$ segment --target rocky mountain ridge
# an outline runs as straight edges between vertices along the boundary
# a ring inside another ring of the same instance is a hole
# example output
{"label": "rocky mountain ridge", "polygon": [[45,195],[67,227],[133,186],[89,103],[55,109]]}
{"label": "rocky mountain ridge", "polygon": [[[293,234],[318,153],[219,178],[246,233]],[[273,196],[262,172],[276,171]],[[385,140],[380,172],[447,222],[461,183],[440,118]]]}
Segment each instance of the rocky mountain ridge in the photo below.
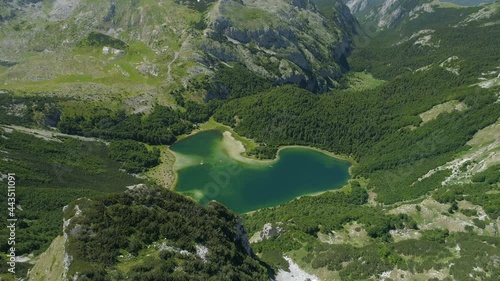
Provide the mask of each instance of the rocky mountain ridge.
{"label": "rocky mountain ridge", "polygon": [[[241,63],[254,72],[270,79],[279,84],[296,84],[313,91],[322,92],[334,87],[336,82],[348,68],[346,59],[352,48],[351,35],[357,31],[357,23],[344,4],[334,1],[328,3],[332,11],[328,16],[321,12],[311,0],[241,0],[200,1],[190,0],[134,1],[50,0],[34,1],[15,0],[1,3],[0,23],[0,84],[7,89],[28,92],[43,92],[66,96],[80,96],[84,93],[93,92],[105,93],[98,98],[105,99],[119,95],[123,90],[119,85],[129,84],[127,97],[149,94],[157,95],[164,88],[185,87],[198,76],[212,76],[220,64]],[[109,42],[123,42],[123,48],[118,48]],[[89,39],[92,34],[97,34],[95,42]]]}

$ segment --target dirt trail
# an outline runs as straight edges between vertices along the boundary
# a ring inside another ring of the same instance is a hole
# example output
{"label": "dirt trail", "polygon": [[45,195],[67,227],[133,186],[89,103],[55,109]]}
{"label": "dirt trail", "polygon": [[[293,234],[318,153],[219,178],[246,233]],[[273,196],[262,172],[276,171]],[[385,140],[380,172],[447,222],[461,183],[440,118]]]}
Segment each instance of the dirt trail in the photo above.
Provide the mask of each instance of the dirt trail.
{"label": "dirt trail", "polygon": [[87,137],[72,135],[65,134],[54,131],[38,129],[34,129],[20,126],[10,125],[5,125],[1,127],[8,131],[15,130],[21,132],[29,134],[42,139],[52,141],[63,142],[56,137],[67,137],[76,139],[84,141],[101,142],[107,143],[101,139],[95,138]]}
{"label": "dirt trail", "polygon": [[167,72],[167,81],[172,81],[171,71],[171,67],[174,62],[178,59],[179,53],[180,52],[175,52],[174,55],[174,57],[172,61],[168,64],[167,69],[168,69]]}

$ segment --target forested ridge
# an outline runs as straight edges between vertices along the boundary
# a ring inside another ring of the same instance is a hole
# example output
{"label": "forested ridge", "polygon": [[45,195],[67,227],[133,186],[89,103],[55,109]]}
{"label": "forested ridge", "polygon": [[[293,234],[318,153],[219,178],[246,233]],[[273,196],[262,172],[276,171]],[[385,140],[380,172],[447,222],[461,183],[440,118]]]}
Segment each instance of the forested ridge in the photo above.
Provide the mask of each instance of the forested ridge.
{"label": "forested ridge", "polygon": [[[70,138],[61,138],[57,140],[45,141],[37,137],[15,131],[9,133],[0,128],[0,147],[4,160],[0,162],[0,170],[16,174],[16,217],[18,221],[16,231],[16,254],[20,256],[32,253],[38,255],[45,251],[55,237],[61,234],[61,230],[63,215],[62,210],[65,205],[78,198],[85,197],[91,198],[103,193],[117,193],[125,191],[125,186],[138,183],[143,181],[123,172],[119,171],[121,164],[109,157],[109,148],[103,143],[81,141]],[[24,276],[31,265],[27,263],[18,263],[17,273],[19,277]],[[8,235],[8,228],[1,228],[0,233],[2,239]],[[0,251],[6,252],[9,247],[5,242],[0,245]],[[0,195],[0,200],[7,202],[7,193],[3,191]],[[2,260],[0,270],[6,273],[6,263]],[[6,220],[7,212],[0,212],[0,219]]]}
{"label": "forested ridge", "polygon": [[171,144],[177,140],[175,136],[190,132],[192,129],[192,123],[184,119],[181,113],[168,107],[157,105],[150,115],[145,116],[141,114],[127,114],[123,110],[114,112],[103,107],[97,108],[91,115],[87,117],[83,115],[69,116],[63,115],[62,119],[58,122],[58,127],[62,132],[75,135],[90,136],[106,139],[111,139],[134,140],[152,144]]}
{"label": "forested ridge", "polygon": [[346,154],[359,159],[372,146],[388,134],[409,125],[417,126],[420,122],[418,114],[429,109],[434,105],[452,99],[462,100],[469,94],[474,94],[476,90],[465,87],[456,91],[460,84],[456,76],[444,70],[436,69],[431,71],[399,77],[377,89],[357,92],[334,91],[328,94],[317,95],[292,86],[283,86],[250,97],[230,101],[220,107],[214,115],[216,120],[234,126],[239,133],[253,137],[258,141],[273,146],[295,143],[319,146],[333,152]]}
{"label": "forested ridge", "polygon": [[[163,189],[139,186],[124,193],[97,197],[93,200],[83,199],[76,201],[68,206],[65,217],[71,221],[65,231],[69,238],[68,253],[73,257],[67,276],[79,276],[78,280],[244,280],[252,281],[269,279],[267,269],[245,247],[246,240],[239,226],[239,218],[224,207],[215,202],[211,203],[204,207],[183,196]],[[132,265],[125,270],[121,267],[115,267],[119,260],[126,263],[129,258]],[[133,255],[128,258],[119,258],[120,254]],[[200,247],[206,248],[206,253],[200,253]],[[82,211],[76,215],[75,207]]]}
{"label": "forested ridge", "polygon": [[[370,72],[376,77],[386,80],[405,73],[411,73],[423,67],[431,65],[438,65],[452,56],[458,57],[460,69],[460,75],[455,77],[464,83],[476,83],[479,74],[483,71],[496,68],[498,64],[498,46],[500,42],[498,36],[498,26],[494,24],[485,24],[485,22],[493,22],[499,19],[500,15],[495,13],[480,20],[464,22],[468,15],[481,9],[480,7],[472,7],[455,9],[451,8],[435,8],[433,13],[424,13],[418,17],[397,28],[386,30],[364,41],[369,43],[356,48],[349,60],[351,66],[354,71],[361,71],[366,70]],[[414,42],[425,35],[430,35],[430,41],[423,45],[419,45]],[[414,36],[419,32],[428,32],[419,36]]]}

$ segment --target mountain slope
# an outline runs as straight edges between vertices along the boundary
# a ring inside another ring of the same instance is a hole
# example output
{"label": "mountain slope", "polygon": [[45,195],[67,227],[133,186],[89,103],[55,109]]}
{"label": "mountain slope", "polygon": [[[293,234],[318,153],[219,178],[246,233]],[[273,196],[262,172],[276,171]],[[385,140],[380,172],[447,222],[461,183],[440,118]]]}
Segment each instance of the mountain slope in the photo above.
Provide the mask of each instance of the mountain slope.
{"label": "mountain slope", "polygon": [[[350,35],[342,27],[356,24],[349,21],[349,14],[345,14],[346,11],[338,11],[339,17],[332,16],[328,18],[317,11],[315,6],[307,1],[223,1],[212,11],[208,29],[204,31],[208,40],[202,40],[202,48],[207,53],[225,62],[238,61],[243,63],[250,69],[266,77],[270,77],[278,84],[294,83],[312,91],[325,91],[334,86],[335,80],[341,77],[342,73],[348,69],[346,58],[349,54],[351,48]],[[330,64],[331,60],[339,64]]]}
{"label": "mountain slope", "polygon": [[[15,170],[19,177],[19,205],[18,253],[24,255],[16,277],[23,277],[36,259],[28,254],[40,254],[61,231],[62,207],[73,201],[65,210],[64,237],[57,237],[31,273],[31,280],[39,280],[48,264],[55,280],[62,274],[82,280],[202,279],[268,280],[267,264],[276,272],[278,281],[295,274],[321,280],[469,280],[495,280],[498,273],[500,209],[498,135],[500,120],[499,85],[499,22],[498,4],[464,8],[421,1],[389,1],[386,15],[399,10],[402,16],[362,18],[372,32],[368,37],[355,37],[356,46],[349,58],[350,38],[359,31],[345,5],[326,0],[220,1],[129,1],[53,0],[0,2],[2,15],[0,78],[6,90],[0,89],[0,122],[5,124],[1,130],[2,172]],[[240,219],[214,201],[204,207],[174,193],[137,186],[123,193],[107,195],[100,192],[123,192],[126,186],[143,182],[122,170],[141,171],[145,163],[174,165],[154,148],[165,151],[176,138],[197,129],[220,127],[213,119],[232,127],[236,132],[253,140],[247,154],[263,158],[274,158],[282,145],[305,145],[324,149],[357,160],[352,169],[353,180],[341,191],[308,196],[243,216],[245,226],[253,235],[255,257],[248,248]],[[168,107],[155,105],[148,116],[140,115],[156,101],[172,104]],[[348,64],[354,72],[337,81]],[[305,90],[324,91],[339,84],[342,88],[319,94]],[[411,17],[411,11],[428,4],[433,11],[419,10]],[[5,255],[0,255],[1,269],[6,269]],[[351,87],[356,78],[363,87]],[[36,131],[27,127],[53,127]],[[43,98],[32,93],[59,96]],[[275,87],[279,82],[296,84]],[[3,238],[7,233],[6,227],[0,233]]]}
{"label": "mountain slope", "polygon": [[0,17],[0,82],[4,88],[31,92],[46,92],[57,95],[80,97],[91,92],[100,92],[100,96],[91,96],[93,100],[125,99],[142,94],[150,93],[156,96],[165,88],[186,87],[193,81],[207,75],[212,76],[220,64],[239,62],[252,71],[279,83],[293,83],[314,91],[325,91],[333,86],[347,68],[346,58],[351,50],[351,35],[347,30],[355,30],[356,23],[343,4],[332,1],[330,5],[335,12],[326,17],[309,1],[274,0],[270,1],[236,1],[232,0],[210,1],[178,1],[174,0],[152,1],[100,1],[86,0],[26,1],[16,0],[7,3],[3,1]]}
{"label": "mountain slope", "polygon": [[430,0],[349,0],[345,2],[351,11],[359,20],[370,33],[376,30],[381,30],[393,27],[399,26],[402,22],[414,20],[420,16],[425,14],[432,13],[437,9],[442,8],[455,8],[459,9],[468,6],[478,6],[495,2],[494,0],[448,1]]}
{"label": "mountain slope", "polygon": [[387,79],[394,77],[399,74],[427,70],[431,67],[441,67],[453,72],[457,75],[471,84],[478,83],[481,79],[489,80],[495,77],[487,77],[483,73],[495,71],[498,66],[498,23],[500,19],[500,7],[498,2],[480,7],[461,8],[432,6],[432,12],[425,12],[414,18],[406,18],[395,27],[373,35],[364,46],[359,46],[350,59],[351,66],[357,71],[368,70],[378,78]]}

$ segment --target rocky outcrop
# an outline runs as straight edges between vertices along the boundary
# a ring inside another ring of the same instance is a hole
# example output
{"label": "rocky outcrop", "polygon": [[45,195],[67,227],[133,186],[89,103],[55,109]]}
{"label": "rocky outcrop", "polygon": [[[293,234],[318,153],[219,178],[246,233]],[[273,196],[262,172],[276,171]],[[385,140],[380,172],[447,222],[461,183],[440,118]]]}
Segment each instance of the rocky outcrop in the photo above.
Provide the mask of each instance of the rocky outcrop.
{"label": "rocky outcrop", "polygon": [[337,25],[349,35],[354,35],[360,33],[360,29],[359,24],[356,18],[353,14],[354,14],[347,5],[342,4],[339,0],[335,5],[338,14],[333,14],[332,18]]}
{"label": "rocky outcrop", "polygon": [[387,28],[396,25],[403,17],[403,16],[409,12],[401,5],[402,1],[394,0],[386,0],[374,15],[378,18],[378,28]]}
{"label": "rocky outcrop", "polygon": [[[98,273],[109,278],[122,261],[141,263],[144,257],[141,251],[156,251],[159,255],[150,255],[157,269],[149,272],[160,270],[160,263],[170,261],[171,270],[183,270],[180,265],[188,267],[185,271],[188,280],[194,280],[193,276],[207,276],[208,269],[202,268],[194,272],[191,270],[195,264],[206,263],[210,267],[221,264],[222,270],[230,270],[234,273],[247,276],[258,272],[265,273],[265,268],[256,263],[258,261],[253,253],[241,218],[215,201],[209,203],[204,207],[190,199],[158,187],[150,187],[144,184],[129,186],[124,193],[112,195],[105,198],[79,199],[69,204],[64,210],[65,267],[63,280],[85,280],[90,279]],[[121,272],[125,279],[134,279],[133,272]],[[120,242],[114,244],[113,240],[109,240],[109,235]],[[264,279],[252,278],[248,280],[266,280]],[[107,263],[103,269],[102,265],[103,261]],[[251,264],[248,259],[254,260]]]}
{"label": "rocky outcrop", "polygon": [[261,231],[256,233],[252,238],[250,242],[255,243],[265,240],[277,237],[281,235],[284,231],[281,223],[276,223],[278,224],[274,225],[271,223],[266,223]]}
{"label": "rocky outcrop", "polygon": [[102,54],[107,55],[111,54],[114,55],[120,56],[125,54],[125,52],[124,50],[112,48],[113,47],[104,46],[102,50]]}
{"label": "rocky outcrop", "polygon": [[[70,230],[71,221],[72,219],[81,215],[81,210],[77,204],[75,204],[70,206],[68,205],[63,208],[63,211],[65,215],[63,219],[64,251],[64,262],[63,281],[69,280],[68,277],[68,272],[72,262],[73,258],[68,252],[66,248],[69,243],[69,239],[70,235],[75,236],[79,234],[78,232],[80,228],[79,224],[74,225]],[[80,200],[86,200],[85,198]]]}
{"label": "rocky outcrop", "polygon": [[69,17],[73,11],[77,8],[80,3],[81,0],[56,0],[49,14],[50,16],[50,20],[53,21],[60,21],[65,19]]}

